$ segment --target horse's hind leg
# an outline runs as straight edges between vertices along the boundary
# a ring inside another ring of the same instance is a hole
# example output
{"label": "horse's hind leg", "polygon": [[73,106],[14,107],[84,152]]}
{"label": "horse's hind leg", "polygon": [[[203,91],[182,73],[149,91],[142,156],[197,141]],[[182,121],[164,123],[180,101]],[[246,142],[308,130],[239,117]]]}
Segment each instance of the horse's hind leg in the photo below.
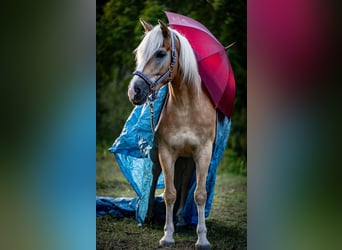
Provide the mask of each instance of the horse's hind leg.
{"label": "horse's hind leg", "polygon": [[[148,210],[146,218],[146,221],[151,221],[153,217],[153,212],[155,200],[155,191],[157,183],[159,177],[161,172],[161,168],[158,157],[158,147],[156,146],[155,147],[151,150],[150,157],[153,163],[153,167],[152,172],[153,176],[149,199]],[[155,146],[157,142],[153,142],[155,143]]]}
{"label": "horse's hind leg", "polygon": [[178,169],[180,176],[181,174],[180,200],[179,208],[178,208],[176,216],[177,216],[177,222],[176,226],[181,227],[186,225],[186,222],[184,221],[183,214],[182,216],[184,206],[188,195],[189,184],[193,175],[195,167],[195,164],[192,158],[181,158],[181,163],[180,161],[179,166],[177,166],[177,161],[176,164],[176,168],[178,167]]}
{"label": "horse's hind leg", "polygon": [[151,186],[149,200],[148,210],[146,218],[146,221],[151,221],[154,215],[153,209],[154,210],[155,197],[155,193],[157,182],[161,172],[161,168],[158,160],[158,162],[157,162],[153,162],[153,171],[152,169],[153,175],[152,184]]}
{"label": "horse's hind leg", "polygon": [[197,185],[195,190],[194,195],[195,202],[197,206],[198,216],[198,221],[197,230],[198,239],[195,245],[197,249],[211,249],[210,244],[206,237],[207,229],[205,223],[205,205],[207,197],[206,186],[206,179],[211,157],[212,148],[212,144],[207,144],[209,145],[204,146],[200,152],[198,152],[195,158],[196,166],[196,179]]}

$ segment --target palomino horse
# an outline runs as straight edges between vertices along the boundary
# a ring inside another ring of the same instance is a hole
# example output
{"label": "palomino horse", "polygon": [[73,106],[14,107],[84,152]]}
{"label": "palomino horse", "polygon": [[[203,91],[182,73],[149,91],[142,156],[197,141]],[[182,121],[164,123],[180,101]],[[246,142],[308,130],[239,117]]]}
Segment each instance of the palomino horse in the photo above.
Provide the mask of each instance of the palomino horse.
{"label": "palomino horse", "polygon": [[158,157],[164,176],[165,185],[164,196],[166,211],[164,234],[160,241],[160,245],[165,246],[174,245],[173,232],[174,234],[173,211],[177,195],[175,184],[175,164],[178,158],[192,157],[196,170],[196,188],[194,194],[194,199],[197,206],[198,216],[197,232],[198,238],[196,245],[196,249],[210,249],[210,244],[206,237],[207,231],[205,221],[205,205],[207,197],[206,186],[206,178],[212,154],[212,149],[215,137],[216,121],[216,111],[206,92],[202,87],[201,81],[194,52],[186,38],[176,31],[168,27],[159,20],[159,25],[154,27],[142,20],[141,21],[146,32],[144,38],[136,50],[136,57],[137,67],[128,89],[128,95],[131,102],[136,105],[144,104],[150,95],[154,98],[156,92],[163,84],[168,84],[169,92],[166,104],[159,119],[159,123],[155,130],[158,147]]}

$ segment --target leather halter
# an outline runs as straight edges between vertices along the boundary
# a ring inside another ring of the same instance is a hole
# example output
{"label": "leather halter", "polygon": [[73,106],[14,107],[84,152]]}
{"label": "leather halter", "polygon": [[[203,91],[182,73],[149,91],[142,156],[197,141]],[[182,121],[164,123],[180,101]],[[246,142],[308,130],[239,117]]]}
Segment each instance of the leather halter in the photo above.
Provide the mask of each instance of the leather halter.
{"label": "leather halter", "polygon": [[141,71],[136,70],[138,71],[133,72],[133,75],[136,75],[143,79],[147,84],[148,85],[150,90],[152,92],[151,99],[149,96],[149,101],[154,101],[156,97],[156,90],[157,86],[163,82],[167,77],[170,77],[169,82],[172,80],[171,77],[173,70],[174,65],[176,61],[177,53],[176,55],[175,35],[171,30],[171,60],[170,65],[168,70],[154,82],[153,82]]}

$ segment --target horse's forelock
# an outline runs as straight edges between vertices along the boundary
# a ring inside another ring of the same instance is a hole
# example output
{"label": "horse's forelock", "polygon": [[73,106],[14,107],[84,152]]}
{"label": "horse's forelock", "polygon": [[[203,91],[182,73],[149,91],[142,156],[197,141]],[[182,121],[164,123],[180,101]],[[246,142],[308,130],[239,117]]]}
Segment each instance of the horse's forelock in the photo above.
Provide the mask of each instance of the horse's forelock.
{"label": "horse's forelock", "polygon": [[163,43],[163,38],[162,33],[159,27],[160,26],[155,26],[150,32],[146,33],[143,39],[136,49],[135,49],[137,68],[138,70],[142,70],[145,65],[149,59],[157,49],[161,47]]}

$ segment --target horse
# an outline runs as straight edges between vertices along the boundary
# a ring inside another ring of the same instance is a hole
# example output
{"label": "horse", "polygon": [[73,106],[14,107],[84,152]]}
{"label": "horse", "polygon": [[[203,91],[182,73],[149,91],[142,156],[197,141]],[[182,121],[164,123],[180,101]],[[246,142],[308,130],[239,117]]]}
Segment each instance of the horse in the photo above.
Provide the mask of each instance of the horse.
{"label": "horse", "polygon": [[[159,243],[162,247],[173,246],[175,242],[173,236],[174,230],[173,213],[177,195],[175,169],[182,173],[182,166],[188,165],[190,170],[186,170],[184,176],[191,174],[192,169],[196,168],[196,187],[194,193],[194,198],[198,214],[198,223],[196,229],[198,238],[195,244],[196,249],[210,249],[211,246],[207,238],[207,230],[205,220],[205,205],[207,197],[206,186],[206,179],[212,154],[212,150],[216,132],[216,110],[205,89],[202,85],[194,52],[186,38],[182,35],[159,20],[159,25],[154,26],[140,19],[145,31],[145,35],[135,51],[136,67],[128,87],[128,98],[135,105],[140,105],[153,100],[158,90],[164,85],[168,84],[169,93],[155,130],[157,148],[154,161],[159,163],[164,176],[164,199],[166,211],[164,234]],[[182,194],[177,216],[180,216],[180,210],[184,204],[185,198]],[[189,157],[194,164],[175,164],[181,160],[187,162]],[[186,181],[181,180],[179,187],[186,188]]]}

